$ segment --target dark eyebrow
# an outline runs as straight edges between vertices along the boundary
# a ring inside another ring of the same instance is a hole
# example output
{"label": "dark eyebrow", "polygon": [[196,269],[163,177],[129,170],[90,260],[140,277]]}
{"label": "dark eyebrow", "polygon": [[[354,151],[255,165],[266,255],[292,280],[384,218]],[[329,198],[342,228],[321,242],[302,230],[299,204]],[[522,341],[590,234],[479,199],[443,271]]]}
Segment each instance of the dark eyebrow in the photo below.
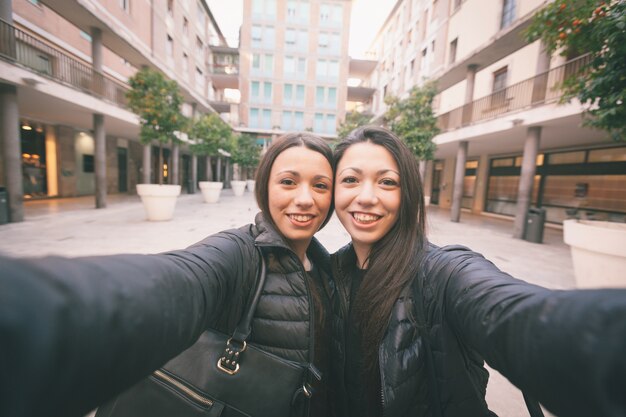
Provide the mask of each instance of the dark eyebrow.
{"label": "dark eyebrow", "polygon": [[[376,172],[376,176],[384,174],[388,172],[392,172],[398,175],[399,177],[400,173],[392,169],[382,169]],[[362,174],[363,172],[361,169],[353,167],[347,167],[337,174],[341,174],[345,171],[348,170],[352,170],[359,174]]]}
{"label": "dark eyebrow", "polygon": [[[296,177],[300,177],[301,176],[299,172],[294,170],[284,170],[279,172],[275,175],[288,174],[292,175]],[[327,176],[322,174],[319,174],[315,176],[314,179],[319,179],[321,178],[328,179],[330,182],[331,178]]]}

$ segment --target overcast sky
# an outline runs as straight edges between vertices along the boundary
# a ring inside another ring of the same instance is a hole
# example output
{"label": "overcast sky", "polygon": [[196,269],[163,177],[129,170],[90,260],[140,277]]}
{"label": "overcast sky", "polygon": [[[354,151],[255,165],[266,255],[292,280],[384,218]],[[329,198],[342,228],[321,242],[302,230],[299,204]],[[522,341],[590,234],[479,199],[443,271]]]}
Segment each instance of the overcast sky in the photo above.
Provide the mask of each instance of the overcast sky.
{"label": "overcast sky", "polygon": [[[363,58],[374,37],[396,2],[396,0],[352,0],[352,12],[350,30],[350,34],[349,55],[354,58]],[[230,46],[237,46],[238,31],[242,20],[242,12],[243,0],[206,0],[209,6]]]}

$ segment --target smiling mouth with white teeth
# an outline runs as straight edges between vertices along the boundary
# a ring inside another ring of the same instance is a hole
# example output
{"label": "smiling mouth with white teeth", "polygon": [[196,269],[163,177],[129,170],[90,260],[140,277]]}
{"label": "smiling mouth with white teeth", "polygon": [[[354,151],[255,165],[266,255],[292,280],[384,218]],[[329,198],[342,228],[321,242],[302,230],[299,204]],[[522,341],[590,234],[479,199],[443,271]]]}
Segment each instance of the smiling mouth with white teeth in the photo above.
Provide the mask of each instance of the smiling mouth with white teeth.
{"label": "smiling mouth with white teeth", "polygon": [[298,222],[306,222],[312,219],[313,219],[314,216],[312,215],[304,215],[294,214],[290,214],[289,217],[293,220],[297,221]]}
{"label": "smiling mouth with white teeth", "polygon": [[376,214],[360,213],[355,212],[351,214],[353,215],[352,216],[357,222],[367,224],[372,223],[380,219],[383,216],[375,215]]}

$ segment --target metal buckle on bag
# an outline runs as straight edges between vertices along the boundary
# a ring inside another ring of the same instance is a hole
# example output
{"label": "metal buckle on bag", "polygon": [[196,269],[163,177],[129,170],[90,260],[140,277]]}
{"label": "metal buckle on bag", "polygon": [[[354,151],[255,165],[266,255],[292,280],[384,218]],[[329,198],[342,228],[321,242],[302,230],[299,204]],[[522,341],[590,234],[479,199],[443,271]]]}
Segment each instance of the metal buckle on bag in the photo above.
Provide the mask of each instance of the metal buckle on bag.
{"label": "metal buckle on bag", "polygon": [[313,393],[310,389],[310,387],[308,387],[306,383],[302,385],[303,392],[304,394],[307,398],[311,398],[311,397]]}
{"label": "metal buckle on bag", "polygon": [[242,353],[246,350],[247,346],[246,342],[243,340],[241,349],[234,350],[236,349],[231,348],[231,344],[232,338],[229,338],[226,344],[225,355],[219,358],[217,362],[217,368],[222,371],[230,375],[236,374],[239,370],[239,363],[238,363],[241,352]]}

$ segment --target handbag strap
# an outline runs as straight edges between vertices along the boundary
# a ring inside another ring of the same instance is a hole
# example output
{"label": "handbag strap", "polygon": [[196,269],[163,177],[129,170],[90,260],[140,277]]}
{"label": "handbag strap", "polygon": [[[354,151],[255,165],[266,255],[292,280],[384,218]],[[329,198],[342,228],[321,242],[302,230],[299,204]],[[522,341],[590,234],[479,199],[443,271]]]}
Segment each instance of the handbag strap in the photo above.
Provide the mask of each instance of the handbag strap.
{"label": "handbag strap", "polygon": [[[422,284],[424,278],[419,274],[413,286],[414,293],[413,298],[419,320],[418,326],[423,326],[424,331],[422,333],[426,352],[428,375],[430,383],[429,395],[431,403],[434,407],[434,415],[437,417],[442,417],[443,415],[439,399],[438,386],[436,378],[436,373],[434,367],[434,363],[429,334],[429,326],[427,324],[423,297]],[[530,417],[545,417],[538,401],[522,390],[523,397],[528,410]]]}
{"label": "handbag strap", "polygon": [[241,359],[241,355],[247,348],[247,340],[251,332],[251,324],[264,284],[266,276],[266,269],[265,260],[261,249],[257,247],[260,258],[260,265],[257,271],[257,285],[253,296],[239,323],[231,336],[226,343],[226,347],[223,352],[217,363],[218,369],[230,375],[236,374],[239,370],[239,363]]}

